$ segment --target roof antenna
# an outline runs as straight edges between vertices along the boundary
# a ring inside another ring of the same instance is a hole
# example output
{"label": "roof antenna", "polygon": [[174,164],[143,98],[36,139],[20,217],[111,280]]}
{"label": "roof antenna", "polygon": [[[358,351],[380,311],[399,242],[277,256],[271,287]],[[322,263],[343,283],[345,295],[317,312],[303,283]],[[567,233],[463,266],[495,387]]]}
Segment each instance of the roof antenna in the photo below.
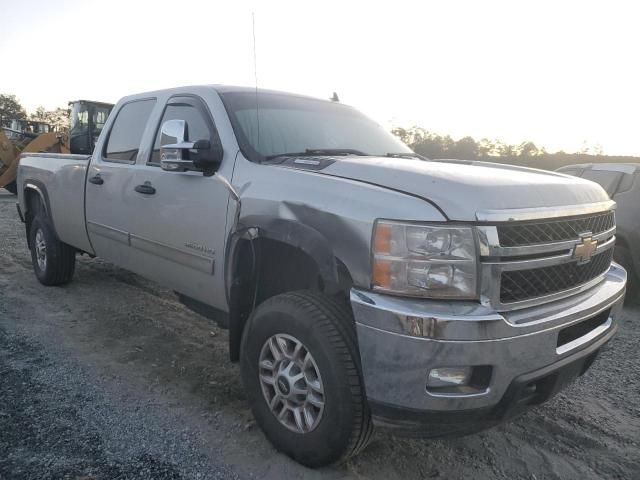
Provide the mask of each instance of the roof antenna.
{"label": "roof antenna", "polygon": [[255,150],[259,150],[260,142],[259,114],[258,91],[257,63],[256,43],[255,26],[255,12],[252,12],[252,21],[253,43],[253,49],[254,69],[255,89],[256,111],[256,121],[257,137],[256,146]]}

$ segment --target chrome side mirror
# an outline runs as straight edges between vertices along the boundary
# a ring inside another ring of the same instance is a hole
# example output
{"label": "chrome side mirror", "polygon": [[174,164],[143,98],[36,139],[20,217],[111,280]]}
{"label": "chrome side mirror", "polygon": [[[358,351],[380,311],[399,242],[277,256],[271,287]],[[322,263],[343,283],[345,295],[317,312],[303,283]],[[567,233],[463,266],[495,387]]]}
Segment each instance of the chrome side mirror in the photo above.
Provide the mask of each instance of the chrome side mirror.
{"label": "chrome side mirror", "polygon": [[166,121],[161,127],[160,154],[160,163],[163,170],[174,172],[183,172],[189,170],[201,171],[206,176],[212,176],[222,160],[223,151],[220,145],[211,146],[209,140],[198,140],[194,142],[188,141],[188,125],[185,120],[175,119]]}
{"label": "chrome side mirror", "polygon": [[168,171],[183,171],[195,169],[194,163],[186,158],[185,152],[194,147],[194,143],[187,141],[188,126],[186,120],[177,119],[166,121],[161,128],[160,153],[160,161],[162,169]]}

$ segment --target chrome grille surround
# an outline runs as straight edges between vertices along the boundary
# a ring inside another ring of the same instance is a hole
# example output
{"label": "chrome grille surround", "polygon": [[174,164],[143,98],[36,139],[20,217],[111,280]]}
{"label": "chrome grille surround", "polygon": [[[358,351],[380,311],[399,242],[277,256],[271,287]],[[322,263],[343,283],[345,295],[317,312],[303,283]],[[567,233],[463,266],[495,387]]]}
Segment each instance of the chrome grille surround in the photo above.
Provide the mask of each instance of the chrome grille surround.
{"label": "chrome grille surround", "polygon": [[582,216],[568,220],[562,219],[546,220],[512,224],[502,224],[497,226],[499,239],[501,245],[509,247],[542,243],[550,243],[575,239],[585,232],[590,232],[595,235],[609,230],[615,226],[614,211],[609,211],[593,215]]}
{"label": "chrome grille surround", "polygon": [[594,204],[564,207],[542,208],[519,210],[498,210],[478,212],[476,216],[481,225],[477,226],[480,260],[480,300],[483,305],[489,306],[498,311],[505,311],[532,306],[567,297],[593,287],[604,279],[607,269],[582,283],[571,286],[563,290],[546,292],[541,295],[515,301],[503,302],[501,295],[502,272],[516,272],[579,262],[574,256],[575,249],[586,236],[598,241],[597,248],[593,257],[613,248],[615,244],[615,216],[612,227],[599,233],[581,232],[571,239],[546,243],[532,243],[527,245],[509,246],[500,245],[499,226],[525,224],[524,222],[542,224],[547,220],[553,223],[564,218],[569,222],[574,222],[576,218],[600,217],[615,210],[615,202],[609,201]]}

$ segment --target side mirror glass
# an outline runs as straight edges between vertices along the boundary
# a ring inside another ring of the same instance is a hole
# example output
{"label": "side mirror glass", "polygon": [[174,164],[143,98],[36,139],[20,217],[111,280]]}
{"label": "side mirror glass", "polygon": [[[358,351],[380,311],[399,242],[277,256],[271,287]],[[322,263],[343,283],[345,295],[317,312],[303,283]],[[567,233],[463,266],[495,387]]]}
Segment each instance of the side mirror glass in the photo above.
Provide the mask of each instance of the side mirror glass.
{"label": "side mirror glass", "polygon": [[184,155],[185,151],[194,146],[186,141],[187,137],[187,122],[184,120],[176,119],[167,121],[161,126],[160,153],[161,169],[169,171],[185,171],[194,167],[192,162],[187,159],[188,155]]}
{"label": "side mirror glass", "polygon": [[202,171],[205,176],[212,176],[222,160],[223,151],[220,145],[211,146],[209,140],[198,140],[194,142],[188,141],[188,123],[184,120],[176,119],[166,121],[161,128],[161,137],[160,158],[161,168],[166,171],[181,172],[189,170]]}
{"label": "side mirror glass", "polygon": [[169,120],[164,123],[161,128],[161,139],[160,144],[163,146],[173,144],[177,144],[185,142],[187,138],[187,122],[184,120],[176,119],[174,120]]}

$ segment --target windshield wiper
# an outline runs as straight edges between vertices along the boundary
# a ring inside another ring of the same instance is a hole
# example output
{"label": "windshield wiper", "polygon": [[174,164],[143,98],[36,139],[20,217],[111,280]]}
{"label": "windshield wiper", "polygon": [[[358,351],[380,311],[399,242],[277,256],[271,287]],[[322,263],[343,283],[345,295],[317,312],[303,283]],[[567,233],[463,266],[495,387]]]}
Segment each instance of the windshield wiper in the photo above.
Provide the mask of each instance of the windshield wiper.
{"label": "windshield wiper", "polygon": [[387,153],[386,152],[385,157],[396,158],[417,158],[423,160],[428,160],[427,158],[421,155],[414,152],[405,152],[403,153]]}
{"label": "windshield wiper", "polygon": [[332,156],[351,155],[366,156],[367,154],[358,150],[350,149],[307,149],[303,152],[297,152],[283,153],[271,155],[265,157],[266,160],[271,160],[282,157],[291,157],[314,156]]}

